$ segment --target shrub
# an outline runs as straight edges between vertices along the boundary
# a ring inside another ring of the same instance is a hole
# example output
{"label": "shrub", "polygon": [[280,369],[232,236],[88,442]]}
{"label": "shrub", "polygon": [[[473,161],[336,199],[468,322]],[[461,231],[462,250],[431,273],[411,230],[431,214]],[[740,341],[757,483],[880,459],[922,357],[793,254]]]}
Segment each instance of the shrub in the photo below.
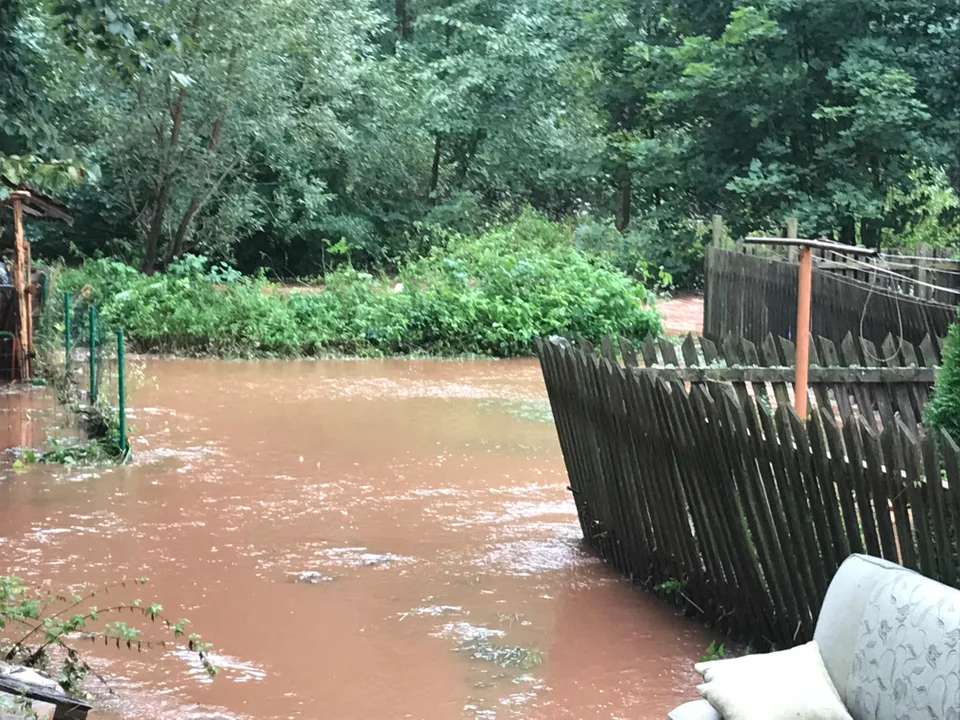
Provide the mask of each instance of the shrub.
{"label": "shrub", "polygon": [[943,351],[942,365],[937,378],[933,395],[925,410],[925,419],[927,423],[936,428],[947,432],[960,444],[960,324],[955,323],[950,327]]}
{"label": "shrub", "polygon": [[206,259],[188,255],[162,275],[146,276],[114,260],[88,260],[81,268],[62,271],[59,289],[77,291],[97,305],[107,321],[126,330],[130,340],[144,350],[230,355],[295,355],[331,351],[359,354],[402,354],[420,352],[442,355],[478,354],[502,357],[530,354],[535,335],[578,334],[597,342],[604,333],[621,332],[636,341],[661,328],[650,292],[623,273],[576,250],[569,230],[528,210],[514,222],[472,237],[441,233],[426,256],[399,264],[396,281],[359,272],[347,265],[328,275],[325,288],[285,290],[261,277],[238,277],[218,267],[208,271]]}

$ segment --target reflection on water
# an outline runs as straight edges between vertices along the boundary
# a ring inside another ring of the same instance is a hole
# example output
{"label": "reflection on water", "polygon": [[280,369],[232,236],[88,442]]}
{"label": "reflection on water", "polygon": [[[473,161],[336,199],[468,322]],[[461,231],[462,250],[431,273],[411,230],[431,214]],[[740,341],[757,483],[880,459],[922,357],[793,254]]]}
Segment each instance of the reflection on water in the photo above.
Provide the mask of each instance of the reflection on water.
{"label": "reflection on water", "polygon": [[96,648],[96,666],[113,679],[118,698],[105,698],[110,718],[384,718],[532,718],[661,718],[694,687],[691,665],[709,641],[699,628],[621,582],[580,546],[579,528],[536,362],[248,362],[150,360],[147,367],[148,384],[133,397],[130,424],[136,427],[133,465],[93,472],[38,467],[0,479],[0,542],[9,571],[64,587],[101,584],[125,576],[148,575],[156,599],[214,643],[222,675],[209,683],[190,654],[139,655]]}

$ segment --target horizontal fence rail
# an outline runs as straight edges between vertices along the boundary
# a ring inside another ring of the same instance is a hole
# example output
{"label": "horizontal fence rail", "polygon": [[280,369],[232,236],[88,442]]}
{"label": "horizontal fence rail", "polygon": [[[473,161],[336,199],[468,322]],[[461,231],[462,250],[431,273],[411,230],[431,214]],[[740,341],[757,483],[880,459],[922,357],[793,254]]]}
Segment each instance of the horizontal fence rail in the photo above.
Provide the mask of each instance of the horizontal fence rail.
{"label": "horizontal fence rail", "polygon": [[[584,538],[599,554],[632,580],[671,598],[687,612],[759,647],[785,647],[809,640],[830,578],[850,552],[864,552],[884,557],[956,587],[960,573],[956,543],[960,509],[960,449],[949,437],[926,431],[917,424],[933,368],[916,363],[909,378],[902,367],[870,367],[871,381],[859,383],[854,377],[831,375],[852,368],[832,365],[824,377],[810,419],[801,419],[790,405],[791,384],[769,367],[736,367],[733,361],[753,343],[728,338],[718,354],[712,341],[688,338],[678,350],[668,343],[648,341],[637,352],[628,342],[605,339],[598,356],[588,344],[554,338],[536,343]],[[677,373],[712,365],[705,379]],[[790,343],[768,339],[765,349],[783,351]]]}
{"label": "horizontal fence rail", "polygon": [[[920,343],[925,336],[944,337],[950,325],[956,318],[960,294],[933,293],[937,298],[952,297],[953,303],[945,303],[923,295],[928,286],[906,287],[888,275],[873,273],[862,264],[833,262],[814,264],[812,290],[812,332],[839,343],[849,331],[878,344],[893,330],[912,343]],[[793,339],[796,335],[797,282],[797,264],[790,262],[711,247],[706,252],[706,286],[704,304],[704,334],[714,340],[734,333],[759,344],[769,333]]]}

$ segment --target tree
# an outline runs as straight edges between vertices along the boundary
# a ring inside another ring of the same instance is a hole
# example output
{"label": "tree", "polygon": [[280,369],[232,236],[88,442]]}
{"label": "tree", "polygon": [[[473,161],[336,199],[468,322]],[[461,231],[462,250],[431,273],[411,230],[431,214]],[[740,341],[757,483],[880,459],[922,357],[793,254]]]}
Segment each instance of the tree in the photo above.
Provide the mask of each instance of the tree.
{"label": "tree", "polygon": [[856,0],[798,5],[787,0],[764,0],[735,8],[720,36],[684,36],[679,44],[636,48],[636,82],[647,90],[658,120],[659,138],[637,140],[633,147],[637,170],[654,180],[646,185],[654,192],[684,196],[689,212],[704,214],[710,209],[723,210],[737,233],[770,226],[789,216],[800,217],[805,232],[833,234],[845,242],[879,243],[885,199],[890,188],[909,189],[914,168],[936,156],[938,133],[913,63],[905,53],[904,32],[920,3],[869,3]]}
{"label": "tree", "polygon": [[[291,144],[302,149],[345,133],[332,110],[338,86],[351,78],[351,52],[364,29],[377,21],[361,7],[345,12],[335,3],[276,3],[269,0],[176,0],[105,5],[97,0],[71,0],[60,8],[68,41],[88,59],[77,80],[99,90],[87,107],[86,141],[103,160],[107,182],[106,195],[116,200],[117,221],[128,224],[142,243],[142,268],[151,273],[160,258],[167,262],[185,252],[194,229],[201,225],[205,231],[201,246],[227,256],[234,240],[256,230],[262,221],[263,197],[258,197],[253,164],[259,160],[268,164],[290,159],[291,152],[271,152]],[[296,171],[288,164],[282,172]]]}
{"label": "tree", "polygon": [[0,6],[0,155],[22,155],[34,152],[49,152],[56,145],[56,129],[50,117],[51,109],[44,92],[44,82],[47,69],[40,54],[33,43],[35,39],[30,27],[24,22],[25,6],[21,0],[8,0]]}

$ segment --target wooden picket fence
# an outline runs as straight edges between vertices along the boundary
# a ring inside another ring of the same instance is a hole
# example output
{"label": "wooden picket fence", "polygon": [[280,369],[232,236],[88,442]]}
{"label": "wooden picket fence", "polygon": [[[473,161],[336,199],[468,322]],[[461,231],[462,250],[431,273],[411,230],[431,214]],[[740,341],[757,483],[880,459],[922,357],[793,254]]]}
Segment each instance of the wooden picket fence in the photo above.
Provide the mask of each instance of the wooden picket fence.
{"label": "wooden picket fence", "polygon": [[[862,335],[877,345],[893,330],[912,343],[920,343],[925,336],[944,337],[951,323],[956,320],[959,294],[949,294],[946,289],[937,292],[921,282],[897,282],[882,273],[873,273],[861,263],[844,262],[839,255],[830,252],[830,258],[818,258],[814,266],[812,294],[812,332],[839,344],[847,333]],[[706,250],[706,283],[704,303],[704,335],[716,340],[730,334],[741,335],[758,344],[770,333],[790,338],[796,335],[797,269],[795,262],[711,247]],[[907,269],[905,264],[891,261],[886,264],[922,278],[944,282],[953,275],[937,276],[937,267]],[[953,304],[942,301],[953,298]]]}
{"label": "wooden picket fence", "polygon": [[[639,353],[626,341],[603,340],[599,357],[588,344],[553,338],[536,344],[584,537],[596,551],[634,581],[673,600],[687,612],[761,648],[790,646],[810,639],[828,582],[847,554],[860,551],[887,558],[956,587],[960,573],[956,541],[960,506],[960,448],[950,439],[916,425],[934,375],[939,343],[926,340],[919,349],[904,341],[885,366],[861,367],[863,356],[830,353],[830,340],[818,339],[818,356],[831,364],[810,369],[812,414],[804,421],[793,411],[789,341],[767,339],[761,350],[739,337],[717,345],[688,337],[679,349],[664,341],[643,343]],[[849,351],[871,345],[850,339],[842,343]]]}

